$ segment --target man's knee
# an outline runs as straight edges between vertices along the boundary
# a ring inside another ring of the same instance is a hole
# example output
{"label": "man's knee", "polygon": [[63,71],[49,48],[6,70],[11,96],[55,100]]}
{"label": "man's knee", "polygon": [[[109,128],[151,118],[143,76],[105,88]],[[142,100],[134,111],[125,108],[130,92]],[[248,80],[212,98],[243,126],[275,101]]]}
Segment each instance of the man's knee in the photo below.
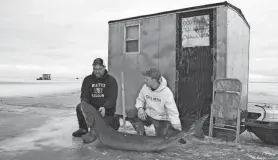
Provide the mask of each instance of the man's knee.
{"label": "man's knee", "polygon": [[132,118],[128,118],[127,120],[130,122],[137,133],[139,135],[146,135],[143,121],[136,117]]}
{"label": "man's knee", "polygon": [[113,128],[113,129],[118,130],[120,126],[119,118],[116,116],[105,116],[104,118],[105,122]]}
{"label": "man's knee", "polygon": [[156,134],[156,136],[162,136],[170,135],[175,132],[173,131],[175,130],[171,130],[173,129],[171,123],[168,121],[162,120],[158,120],[152,119],[154,126]]}
{"label": "man's knee", "polygon": [[120,124],[119,117],[117,116],[113,116],[112,128],[115,128],[113,129],[118,130],[120,126]]}
{"label": "man's knee", "polygon": [[76,111],[79,112],[81,112],[81,103],[79,103],[76,107]]}

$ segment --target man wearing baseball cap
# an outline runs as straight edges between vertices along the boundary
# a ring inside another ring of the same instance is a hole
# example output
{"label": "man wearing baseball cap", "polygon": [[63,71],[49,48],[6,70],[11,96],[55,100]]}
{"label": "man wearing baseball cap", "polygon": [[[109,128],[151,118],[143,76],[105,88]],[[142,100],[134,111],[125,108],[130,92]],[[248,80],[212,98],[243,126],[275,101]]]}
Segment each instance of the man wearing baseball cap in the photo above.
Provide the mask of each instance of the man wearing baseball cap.
{"label": "man wearing baseball cap", "polygon": [[179,113],[176,105],[172,91],[167,87],[167,82],[165,78],[161,74],[160,70],[156,68],[149,68],[148,70],[142,71],[142,75],[145,77],[144,81],[145,83],[141,89],[137,98],[135,106],[138,110],[138,117],[137,121],[136,118],[130,121],[133,126],[137,132],[137,134],[141,134],[145,135],[145,130],[143,126],[145,125],[149,126],[149,125],[153,124],[156,132],[156,136],[162,136],[173,133],[174,131],[181,130],[181,125],[179,117]]}
{"label": "man wearing baseball cap", "polygon": [[[115,115],[116,108],[116,104],[118,93],[118,85],[116,80],[113,76],[109,74],[104,63],[102,58],[96,58],[92,64],[93,68],[93,73],[85,77],[82,84],[81,91],[81,97],[80,95],[81,102],[84,101],[90,104],[98,110],[99,110],[107,124],[108,124],[117,131],[120,125],[119,120]],[[87,125],[81,110],[81,103],[79,103],[76,108],[78,123],[79,125],[79,129],[71,134],[75,137],[80,137],[84,135],[88,138],[83,138],[83,143],[90,143],[94,138],[89,136]]]}

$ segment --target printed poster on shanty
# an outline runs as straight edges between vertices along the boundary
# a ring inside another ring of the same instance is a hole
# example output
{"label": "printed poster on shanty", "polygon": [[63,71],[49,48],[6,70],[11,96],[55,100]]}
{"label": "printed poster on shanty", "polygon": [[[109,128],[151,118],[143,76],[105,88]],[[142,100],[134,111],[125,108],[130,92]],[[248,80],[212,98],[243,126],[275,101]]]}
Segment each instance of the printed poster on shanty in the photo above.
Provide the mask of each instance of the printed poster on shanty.
{"label": "printed poster on shanty", "polygon": [[207,46],[209,46],[210,42],[209,37],[209,15],[201,15],[203,16],[198,16],[192,17],[182,18],[182,44],[183,48],[188,47]]}

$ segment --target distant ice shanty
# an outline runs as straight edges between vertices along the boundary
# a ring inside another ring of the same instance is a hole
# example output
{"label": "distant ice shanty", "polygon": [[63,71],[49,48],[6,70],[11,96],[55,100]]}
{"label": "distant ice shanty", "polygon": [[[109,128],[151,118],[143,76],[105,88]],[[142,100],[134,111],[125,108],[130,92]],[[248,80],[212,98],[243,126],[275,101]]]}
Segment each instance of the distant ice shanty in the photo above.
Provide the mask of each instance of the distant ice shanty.
{"label": "distant ice shanty", "polygon": [[[109,35],[108,62],[109,72],[115,76],[120,88],[121,80],[121,72],[124,73],[125,99],[125,105],[128,118],[135,115],[135,101],[143,84],[143,77],[140,72],[148,67],[158,67],[168,82],[168,85],[174,94],[175,98],[181,117],[186,116],[197,119],[206,114],[210,113],[210,106],[212,102],[213,88],[213,80],[220,78],[238,78],[242,83],[242,88],[241,107],[243,111],[247,111],[248,93],[249,69],[249,49],[250,27],[248,23],[240,9],[225,1],[225,2],[211,4],[146,15],[117,20],[109,21]],[[117,104],[117,114],[122,114],[122,96],[120,89]]]}
{"label": "distant ice shanty", "polygon": [[43,80],[51,80],[51,74],[43,74],[42,77]]}

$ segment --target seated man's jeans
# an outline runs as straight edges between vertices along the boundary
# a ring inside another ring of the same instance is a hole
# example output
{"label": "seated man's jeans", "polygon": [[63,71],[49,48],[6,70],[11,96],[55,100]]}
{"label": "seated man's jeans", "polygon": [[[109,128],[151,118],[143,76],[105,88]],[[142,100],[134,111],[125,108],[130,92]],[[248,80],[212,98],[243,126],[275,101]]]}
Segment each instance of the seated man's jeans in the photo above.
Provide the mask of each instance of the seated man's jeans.
{"label": "seated man's jeans", "polygon": [[156,120],[152,118],[149,116],[147,116],[145,120],[142,120],[137,117],[127,119],[132,125],[137,132],[138,135],[146,135],[144,126],[149,126],[153,124],[155,129],[156,136],[169,136],[175,133],[179,132],[179,130],[174,128],[170,121],[162,120]]}
{"label": "seated man's jeans", "polygon": [[[79,128],[83,129],[88,130],[88,129],[85,119],[81,110],[81,103],[79,103],[76,107],[77,116],[79,127]],[[118,130],[120,126],[119,118],[115,116],[111,116],[105,115],[104,118],[105,122],[113,128],[113,129]]]}

